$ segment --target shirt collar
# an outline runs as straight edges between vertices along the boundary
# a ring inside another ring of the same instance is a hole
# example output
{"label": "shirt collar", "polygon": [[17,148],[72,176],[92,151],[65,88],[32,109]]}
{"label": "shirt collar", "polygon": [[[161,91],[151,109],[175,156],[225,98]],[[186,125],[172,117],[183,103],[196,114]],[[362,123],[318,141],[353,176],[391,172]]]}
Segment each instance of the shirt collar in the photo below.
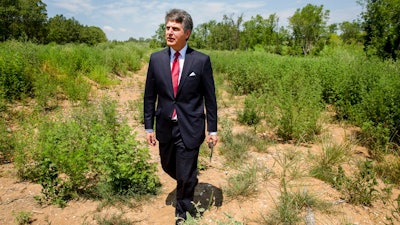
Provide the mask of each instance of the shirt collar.
{"label": "shirt collar", "polygon": [[[180,58],[183,58],[184,60],[188,46],[187,44],[179,51],[180,55]],[[174,56],[174,55],[176,51],[172,48],[170,48],[171,53],[171,57],[173,60]]]}

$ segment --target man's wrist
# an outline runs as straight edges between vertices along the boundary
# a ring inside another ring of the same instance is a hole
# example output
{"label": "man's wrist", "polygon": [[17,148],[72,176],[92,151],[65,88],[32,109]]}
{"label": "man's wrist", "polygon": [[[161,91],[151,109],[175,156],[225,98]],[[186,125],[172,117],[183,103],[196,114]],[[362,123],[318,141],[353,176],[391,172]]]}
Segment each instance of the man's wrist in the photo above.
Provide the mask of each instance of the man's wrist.
{"label": "man's wrist", "polygon": [[148,133],[153,133],[155,131],[152,129],[145,129],[145,132]]}

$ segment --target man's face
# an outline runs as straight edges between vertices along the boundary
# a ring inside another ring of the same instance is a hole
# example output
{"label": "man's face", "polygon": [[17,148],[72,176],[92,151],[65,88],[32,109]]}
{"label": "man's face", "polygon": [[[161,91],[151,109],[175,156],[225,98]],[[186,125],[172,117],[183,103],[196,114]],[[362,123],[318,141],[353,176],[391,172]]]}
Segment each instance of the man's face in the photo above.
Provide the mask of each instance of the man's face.
{"label": "man's face", "polygon": [[189,30],[185,32],[182,24],[174,21],[168,21],[166,25],[166,39],[167,45],[173,48],[174,50],[179,51],[186,45],[186,41],[189,37],[190,36],[190,32]]}

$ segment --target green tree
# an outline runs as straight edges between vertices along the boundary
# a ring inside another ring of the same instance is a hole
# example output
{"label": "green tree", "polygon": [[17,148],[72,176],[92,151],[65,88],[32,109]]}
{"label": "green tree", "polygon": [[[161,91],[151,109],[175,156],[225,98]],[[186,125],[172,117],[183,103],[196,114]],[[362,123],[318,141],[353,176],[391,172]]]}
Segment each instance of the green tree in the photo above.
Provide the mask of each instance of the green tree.
{"label": "green tree", "polygon": [[57,15],[49,19],[48,27],[49,31],[47,38],[48,43],[49,42],[55,42],[61,44],[77,42],[79,42],[80,32],[81,26],[78,21],[73,18],[72,19],[68,19],[62,15]]}
{"label": "green tree", "polygon": [[292,29],[295,40],[296,45],[301,47],[304,55],[308,55],[311,51],[318,43],[325,32],[325,28],[327,21],[329,18],[329,10],[323,10],[323,5],[319,6],[309,4],[301,9],[297,9],[293,16],[289,18],[289,25]]}
{"label": "green tree", "polygon": [[388,58],[397,59],[400,54],[400,0],[360,0],[358,3],[366,7],[366,11],[361,14],[364,21],[362,25],[365,32],[365,36],[364,43],[367,54],[372,55],[377,55],[384,59]]}
{"label": "green tree", "polygon": [[209,46],[213,46],[213,49],[224,50],[233,50],[239,48],[240,40],[240,30],[241,24],[243,20],[243,15],[239,16],[236,21],[230,16],[224,15],[223,17],[223,21],[217,23],[213,26],[210,27],[210,34],[208,37]]}
{"label": "green tree", "polygon": [[20,0],[21,6],[20,12],[21,16],[21,19],[23,34],[27,36],[28,40],[35,40],[43,43],[47,35],[46,31],[47,21],[47,14],[46,5],[40,0]]}
{"label": "green tree", "polygon": [[343,41],[348,44],[356,43],[357,42],[361,40],[362,34],[361,24],[360,23],[355,21],[351,22],[346,21],[339,24],[341,32],[340,36]]}
{"label": "green tree", "polygon": [[276,31],[278,26],[278,22],[279,20],[276,14],[271,14],[268,19],[264,19],[261,15],[257,15],[250,20],[243,23],[243,31],[241,34],[241,48],[244,49],[250,48],[253,49],[257,45],[265,46],[270,45],[276,45],[278,40],[278,35]]}
{"label": "green tree", "polygon": [[12,38],[16,39],[33,40],[43,42],[46,35],[46,30],[47,16],[46,5],[40,0],[1,0],[0,9],[0,34],[1,42]]}
{"label": "green tree", "polygon": [[193,47],[198,48],[207,48],[210,34],[210,28],[216,25],[217,22],[214,20],[212,20],[206,23],[203,23],[197,26],[196,27],[194,30],[190,39],[190,43]]}
{"label": "green tree", "polygon": [[17,24],[16,21],[18,17],[19,13],[18,8],[18,2],[14,0],[1,0],[0,11],[0,29],[1,41],[5,41],[16,35],[16,31],[15,29]]}
{"label": "green tree", "polygon": [[150,44],[151,47],[155,47],[156,48],[161,47],[165,47],[167,46],[165,38],[166,27],[165,23],[161,23],[163,24],[159,24],[159,26],[157,30],[156,29],[156,34],[152,36],[152,40]]}
{"label": "green tree", "polygon": [[82,43],[86,43],[90,45],[98,44],[99,43],[106,42],[107,40],[106,34],[98,27],[92,26],[82,26],[80,30],[80,34],[79,41]]}

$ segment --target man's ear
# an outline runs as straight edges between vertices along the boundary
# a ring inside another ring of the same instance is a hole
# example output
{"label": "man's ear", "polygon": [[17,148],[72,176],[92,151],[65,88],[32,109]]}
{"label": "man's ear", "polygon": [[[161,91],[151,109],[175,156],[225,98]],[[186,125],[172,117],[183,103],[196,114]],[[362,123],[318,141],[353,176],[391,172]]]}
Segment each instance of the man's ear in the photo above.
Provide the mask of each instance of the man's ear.
{"label": "man's ear", "polygon": [[188,31],[185,31],[186,40],[188,40],[191,34],[191,30],[186,30]]}

